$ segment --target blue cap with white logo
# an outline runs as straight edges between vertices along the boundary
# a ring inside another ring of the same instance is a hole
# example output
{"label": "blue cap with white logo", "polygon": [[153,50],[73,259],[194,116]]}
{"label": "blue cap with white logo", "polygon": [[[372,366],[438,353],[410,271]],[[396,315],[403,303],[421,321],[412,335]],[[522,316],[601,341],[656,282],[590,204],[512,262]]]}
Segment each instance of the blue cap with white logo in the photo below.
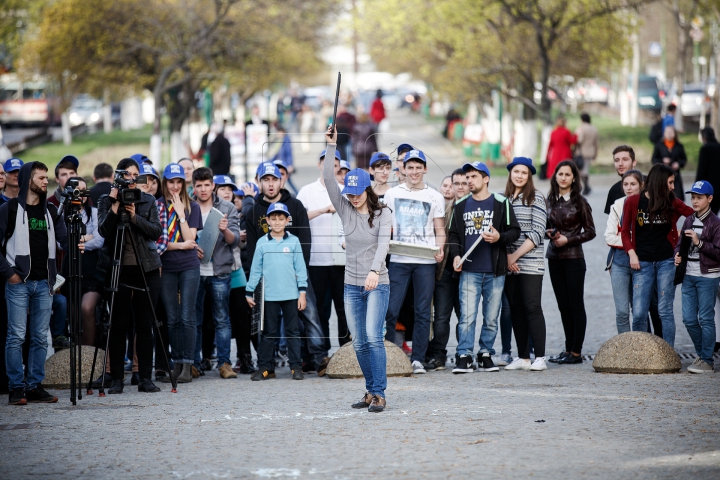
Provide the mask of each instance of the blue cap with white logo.
{"label": "blue cap with white logo", "polygon": [[183,167],[177,163],[170,163],[165,167],[163,175],[163,179],[169,180],[179,178],[185,180],[185,176]]}
{"label": "blue cap with white logo", "polygon": [[20,170],[20,169],[24,163],[21,159],[13,157],[9,159],[4,162],[4,170],[6,173]]}
{"label": "blue cap with white logo", "polygon": [[714,195],[714,190],[710,182],[701,180],[696,182],[692,185],[691,189],[685,192],[687,194],[693,194],[691,193],[706,195]]}
{"label": "blue cap with white logo", "polygon": [[150,164],[151,166],[153,162],[145,155],[140,153],[137,153],[130,156],[130,158],[134,159],[139,165],[146,164]]}
{"label": "blue cap with white logo", "polygon": [[471,163],[467,163],[462,166],[462,170],[467,173],[470,170],[476,170],[483,173],[489,177],[490,176],[490,172],[488,168],[484,163],[480,162],[475,162]]}
{"label": "blue cap with white logo", "polygon": [[277,166],[271,163],[263,163],[258,170],[257,176],[259,180],[265,176],[271,175],[279,179],[283,178],[282,177],[280,171]]}
{"label": "blue cap with white logo", "polygon": [[350,170],[350,165],[348,161],[344,160],[340,160],[340,170]]}
{"label": "blue cap with white logo", "polygon": [[372,167],[375,163],[383,161],[390,162],[392,162],[391,161],[390,157],[386,154],[381,152],[377,152],[372,155],[369,164]]}
{"label": "blue cap with white logo", "polygon": [[281,159],[276,159],[271,162],[278,167],[278,168],[283,169],[287,172],[288,172],[288,168],[287,167]]}
{"label": "blue cap with white logo", "polygon": [[418,150],[412,150],[408,151],[403,160],[403,164],[407,163],[410,160],[419,160],[426,164],[427,163],[425,155],[422,151]]}
{"label": "blue cap with white logo", "polygon": [[282,213],[289,217],[290,213],[286,205],[280,202],[277,202],[270,205],[267,211],[267,216],[269,216],[273,213]]}
{"label": "blue cap with white logo", "polygon": [[230,186],[234,189],[232,190],[237,190],[237,186],[236,185],[228,175],[216,175],[213,177],[213,181],[216,186]]}
{"label": "blue cap with white logo", "polygon": [[[335,150],[335,159],[339,160],[343,160],[342,159],[338,150]],[[323,150],[320,155],[319,158],[320,160],[324,159],[327,150]]]}
{"label": "blue cap with white logo", "polygon": [[148,175],[153,176],[157,179],[159,179],[159,176],[157,172],[153,167],[152,165],[142,163],[144,164],[140,164],[140,175]]}
{"label": "blue cap with white logo", "polygon": [[365,191],[367,187],[371,186],[371,180],[368,172],[360,168],[349,171],[346,175],[344,181],[344,187],[341,193],[343,194],[360,195]]}

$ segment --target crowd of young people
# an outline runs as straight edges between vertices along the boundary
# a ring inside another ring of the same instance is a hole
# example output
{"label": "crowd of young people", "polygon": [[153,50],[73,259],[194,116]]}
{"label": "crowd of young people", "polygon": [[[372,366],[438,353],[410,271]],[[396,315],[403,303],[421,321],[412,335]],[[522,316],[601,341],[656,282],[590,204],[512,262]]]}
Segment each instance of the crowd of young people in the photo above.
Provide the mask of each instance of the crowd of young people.
{"label": "crowd of young people", "polygon": [[[530,158],[516,157],[510,164],[504,193],[490,193],[490,170],[482,162],[466,163],[443,180],[438,191],[424,180],[429,166],[424,153],[408,144],[398,146],[393,180],[393,158],[379,151],[369,158],[368,169],[351,169],[336,148],[336,134],[327,130],[327,149],[318,156],[319,180],[301,188],[296,198],[285,187],[289,167],[278,161],[259,164],[254,182],[239,186],[230,178],[183,159],[166,167],[161,178],[146,155],[136,154],[113,167],[102,163],[95,168],[94,185],[80,212],[87,229],[79,244],[85,269],[82,284],[83,344],[104,344],[95,314],[107,299],[108,274],[119,232],[125,232],[121,274],[109,336],[108,366],[93,385],[109,385],[109,394],[123,394],[127,370],[140,392],[160,392],[155,381],[189,383],[215,367],[224,380],[248,373],[256,382],[275,378],[276,356],[287,361],[295,381],[310,373],[324,375],[329,362],[331,309],[336,311],[339,345],[352,341],[366,381],[366,394],[352,407],[378,412],[386,408],[385,340],[405,346],[405,334],[411,335],[410,359],[414,374],[446,369],[452,311],[458,317],[454,374],[508,370],[546,371],[549,361],[560,365],[581,363],[587,320],[584,301],[586,266],[582,245],[596,236],[591,208],[583,196],[580,172],[572,160],[557,163],[546,196],[532,182],[537,170]],[[714,303],[720,277],[720,223],[710,209],[714,191],[711,183],[697,180],[690,190],[692,209],[675,195],[676,170],[658,161],[645,176],[637,170],[633,148],[619,145],[612,154],[620,180],[608,193],[606,238],[618,333],[653,330],[672,346],[676,335],[673,308],[675,285],[682,283],[683,320],[699,355],[689,372],[712,372],[715,341]],[[79,159],[68,154],[55,166],[56,192],[47,196],[48,171],[44,164],[12,158],[3,164],[0,219],[2,294],[3,367],[0,388],[10,391],[10,404],[58,401],[42,387],[48,330],[57,350],[68,346],[64,291],[55,281],[56,272],[67,272],[67,236],[59,206],[66,183],[74,178],[82,189],[89,183],[77,175]],[[541,302],[546,262],[565,333],[565,346],[557,356],[545,356],[546,328]],[[511,322],[519,356],[496,365],[494,347],[502,312]],[[251,310],[261,281],[264,289],[265,321],[260,337],[251,334]],[[120,203],[114,176],[142,191],[138,203]],[[231,338],[237,339],[237,362],[231,360]],[[480,339],[475,358],[475,328],[481,318]],[[686,218],[680,233],[675,226],[680,216]],[[150,296],[142,292],[142,279],[149,285]],[[253,360],[251,343],[257,352],[257,368]],[[403,247],[393,251],[391,239]]]}

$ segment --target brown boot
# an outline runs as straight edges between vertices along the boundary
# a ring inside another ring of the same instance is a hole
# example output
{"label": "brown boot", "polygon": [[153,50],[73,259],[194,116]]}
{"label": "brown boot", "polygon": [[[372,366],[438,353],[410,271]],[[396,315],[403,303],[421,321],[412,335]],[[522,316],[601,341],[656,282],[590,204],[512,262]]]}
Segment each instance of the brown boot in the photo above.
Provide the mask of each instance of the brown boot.
{"label": "brown boot", "polygon": [[221,378],[227,379],[230,378],[237,378],[237,374],[233,371],[232,366],[228,363],[224,363],[223,365],[218,368]]}
{"label": "brown boot", "polygon": [[317,375],[320,377],[325,376],[328,364],[329,364],[330,358],[331,357],[325,357],[317,368]]}
{"label": "brown boot", "polygon": [[385,409],[386,405],[386,399],[378,395],[373,395],[372,401],[367,411],[373,413],[381,412]]}

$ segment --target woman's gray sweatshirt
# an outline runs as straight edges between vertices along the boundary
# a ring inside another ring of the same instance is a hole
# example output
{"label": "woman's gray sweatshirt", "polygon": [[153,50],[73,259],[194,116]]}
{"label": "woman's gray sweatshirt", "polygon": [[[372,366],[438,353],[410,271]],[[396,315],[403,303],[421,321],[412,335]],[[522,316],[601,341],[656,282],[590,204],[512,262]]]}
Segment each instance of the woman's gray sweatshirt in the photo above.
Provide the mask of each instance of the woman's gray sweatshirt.
{"label": "woman's gray sweatshirt", "polygon": [[[334,175],[334,161],[324,161],[323,178],[332,204],[341,218],[345,237],[346,253],[345,283],[357,286],[363,286],[367,276],[372,269],[380,272],[379,284],[389,284],[389,279],[385,259],[388,252],[391,235],[391,214],[389,209],[385,208],[377,212],[371,228],[368,222],[369,214],[360,214],[342,194]],[[325,159],[334,159],[336,146],[328,144]]]}

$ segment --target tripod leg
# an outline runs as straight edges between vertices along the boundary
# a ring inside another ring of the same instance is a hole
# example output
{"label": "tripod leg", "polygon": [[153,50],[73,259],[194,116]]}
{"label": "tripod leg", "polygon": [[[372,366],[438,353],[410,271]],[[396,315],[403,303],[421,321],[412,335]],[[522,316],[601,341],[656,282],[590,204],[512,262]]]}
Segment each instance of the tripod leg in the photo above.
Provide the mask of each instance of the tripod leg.
{"label": "tripod leg", "polygon": [[[155,330],[159,336],[161,346],[163,350],[163,354],[165,358],[166,364],[169,368],[170,365],[166,347],[160,333],[160,326],[150,292],[144,271],[142,267],[142,263],[138,257],[135,241],[132,235],[129,235],[136,260],[136,264],[140,266],[139,270],[140,270],[145,292],[147,296],[154,322]],[[172,372],[168,370],[172,386],[171,393],[177,393],[177,379],[173,377]]]}

